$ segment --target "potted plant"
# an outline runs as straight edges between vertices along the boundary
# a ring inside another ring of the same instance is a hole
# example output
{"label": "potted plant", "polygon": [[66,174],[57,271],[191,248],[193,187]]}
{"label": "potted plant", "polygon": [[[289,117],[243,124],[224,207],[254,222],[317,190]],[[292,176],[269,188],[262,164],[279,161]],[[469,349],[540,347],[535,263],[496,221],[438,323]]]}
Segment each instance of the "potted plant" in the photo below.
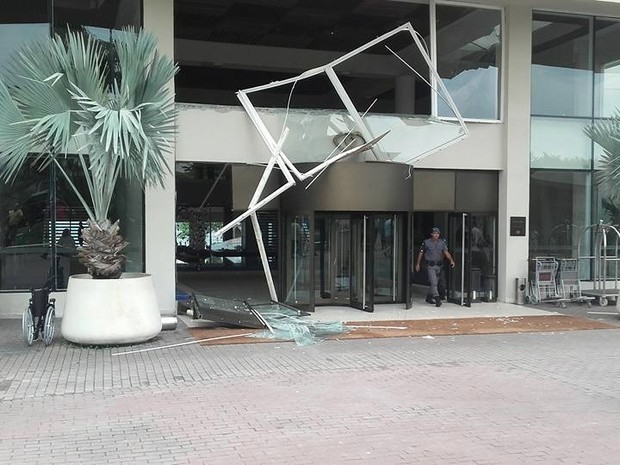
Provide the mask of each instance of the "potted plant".
{"label": "potted plant", "polygon": [[[150,275],[122,273],[125,258],[123,251],[128,244],[121,236],[119,223],[109,220],[109,210],[117,181],[122,178],[138,182],[141,187],[161,186],[170,169],[165,158],[171,150],[175,132],[174,98],[168,86],[177,69],[170,59],[157,53],[155,36],[142,30],[125,29],[113,33],[110,43],[104,43],[82,32],[68,31],[64,37],[57,35],[26,46],[13,56],[6,73],[0,81],[0,180],[11,182],[32,157],[41,168],[53,163],[74,192],[87,213],[89,220],[82,232],[83,245],[79,249],[78,256],[90,274],[72,276],[69,280],[61,330],[65,339],[82,344],[108,344],[141,342],[157,335],[161,330],[161,319]],[[62,164],[69,157],[78,161],[83,177],[79,183]]]}

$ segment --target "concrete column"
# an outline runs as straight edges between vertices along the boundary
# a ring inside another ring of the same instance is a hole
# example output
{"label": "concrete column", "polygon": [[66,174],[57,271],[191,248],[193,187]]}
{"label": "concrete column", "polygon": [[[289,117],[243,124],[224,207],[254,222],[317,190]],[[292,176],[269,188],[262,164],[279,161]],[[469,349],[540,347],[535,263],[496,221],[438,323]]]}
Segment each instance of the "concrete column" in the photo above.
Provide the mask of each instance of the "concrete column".
{"label": "concrete column", "polygon": [[499,178],[499,270],[506,270],[500,274],[498,285],[498,296],[501,301],[516,302],[516,278],[528,276],[528,239],[529,217],[527,221],[526,236],[510,236],[510,217],[517,216],[528,217],[529,207],[529,194],[530,174],[529,170],[530,144],[530,91],[531,69],[531,8],[527,6],[516,5],[507,7],[504,36],[506,57],[504,75],[504,125],[506,129],[506,137],[505,164]]}
{"label": "concrete column", "polygon": [[[164,325],[163,329],[172,329],[176,328],[175,257],[176,251],[175,228],[175,183],[174,174],[170,174],[166,179],[165,189],[148,188],[145,193],[145,249],[146,272],[153,275],[153,280]],[[151,0],[144,2],[144,28],[158,36],[158,47],[161,53],[173,58],[174,54],[173,0]],[[172,173],[174,173],[175,156],[173,151],[167,160]],[[171,81],[170,87],[173,92],[175,84]]]}

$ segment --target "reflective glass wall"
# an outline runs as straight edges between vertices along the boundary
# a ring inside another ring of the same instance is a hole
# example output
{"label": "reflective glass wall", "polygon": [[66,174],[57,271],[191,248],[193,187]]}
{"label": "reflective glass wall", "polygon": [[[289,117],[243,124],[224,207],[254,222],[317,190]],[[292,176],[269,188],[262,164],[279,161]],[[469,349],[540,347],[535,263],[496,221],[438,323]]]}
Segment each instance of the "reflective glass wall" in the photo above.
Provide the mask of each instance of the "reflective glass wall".
{"label": "reflective glass wall", "polygon": [[[53,165],[44,168],[34,162],[26,165],[15,181],[10,184],[0,184],[0,291],[26,290],[47,284],[54,290],[65,289],[69,275],[86,271],[76,258],[76,249],[81,243],[81,229],[86,226],[87,216],[68,182]],[[66,0],[3,0],[0,12],[0,74],[8,60],[21,46],[50,34],[52,30],[62,33],[69,28],[83,30],[103,40],[109,40],[111,31],[127,26],[141,26],[141,0],[102,0],[95,2],[78,2]],[[125,271],[144,271],[144,228],[143,195],[140,188],[122,180],[117,189],[110,212],[110,219],[120,219],[122,235],[131,243],[126,251],[128,258]],[[75,160],[70,157],[62,162],[63,168],[82,192],[86,189],[81,171]]]}
{"label": "reflective glass wall", "polygon": [[582,245],[586,250],[578,250],[579,241],[586,227],[601,220],[616,223],[620,220],[616,212],[620,210],[611,200],[600,195],[596,182],[597,161],[601,152],[584,133],[584,129],[600,118],[610,117],[620,106],[620,50],[616,45],[620,39],[620,19],[557,14],[545,12],[534,12],[532,25],[531,140],[530,219],[530,256],[574,257],[591,253],[587,248],[590,241],[585,236]]}
{"label": "reflective glass wall", "polygon": [[[321,66],[410,21],[430,55],[432,18],[436,17],[438,67],[441,76],[465,118],[491,120],[499,120],[502,13],[500,9],[469,7],[447,4],[430,5],[427,0],[397,1],[388,0],[339,2],[321,2],[306,0],[253,5],[241,0],[212,0],[205,2],[190,0],[175,0],[175,57],[181,66],[175,82],[177,101],[221,105],[240,105],[235,94],[239,90],[286,79],[312,68]],[[342,83],[361,111],[369,109],[369,113],[431,115],[433,111],[427,66],[420,55],[408,62],[422,73],[417,76],[404,66],[384,65],[391,49],[398,51],[408,44],[396,39],[388,44],[382,44],[354,58],[341,67]],[[333,109],[343,105],[327,79],[312,79],[295,85],[295,99],[289,99],[290,89],[284,88],[262,93],[255,106],[276,108]],[[453,118],[454,114],[442,99],[438,99],[438,116]]]}
{"label": "reflective glass wall", "polygon": [[[500,120],[500,88],[502,37],[502,10],[437,4],[436,9],[436,19],[437,67],[441,78],[464,118],[483,120]],[[439,99],[438,103],[438,116],[451,117],[452,113],[445,101]]]}

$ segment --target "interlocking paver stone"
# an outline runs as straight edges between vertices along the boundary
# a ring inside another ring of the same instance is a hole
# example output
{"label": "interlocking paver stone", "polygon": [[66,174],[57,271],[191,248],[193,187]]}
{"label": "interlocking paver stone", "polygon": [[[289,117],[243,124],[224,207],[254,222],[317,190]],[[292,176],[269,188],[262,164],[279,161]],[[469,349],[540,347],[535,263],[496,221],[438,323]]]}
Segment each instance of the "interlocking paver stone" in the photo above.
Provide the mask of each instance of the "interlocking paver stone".
{"label": "interlocking paver stone", "polygon": [[204,347],[193,344],[135,353],[129,352],[191,341],[185,328],[163,333],[155,340],[138,346],[94,348],[74,346],[57,337],[48,348],[38,343],[29,348],[21,342],[19,320],[0,320],[0,464],[183,464],[453,464],[617,464],[620,460],[620,443],[617,439],[620,422],[620,330],[332,341],[302,348],[286,342]]}

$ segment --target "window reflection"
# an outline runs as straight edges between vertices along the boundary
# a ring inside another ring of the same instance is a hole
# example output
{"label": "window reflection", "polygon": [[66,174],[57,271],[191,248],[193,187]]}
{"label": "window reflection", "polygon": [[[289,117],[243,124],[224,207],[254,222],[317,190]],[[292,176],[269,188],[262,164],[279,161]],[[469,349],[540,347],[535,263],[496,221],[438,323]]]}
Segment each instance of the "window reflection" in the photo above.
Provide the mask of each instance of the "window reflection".
{"label": "window reflection", "polygon": [[[540,171],[534,170],[532,174],[530,186],[530,223],[529,227],[530,249],[530,256],[576,257],[579,239],[585,227],[591,224],[590,207],[589,202],[592,185],[592,176],[590,172],[549,171]],[[553,208],[542,208],[540,207],[551,204]]]}
{"label": "window reflection", "polygon": [[[260,270],[261,266],[257,242],[251,220],[247,219],[221,236],[215,234],[234,217],[242,213],[234,210],[234,198],[241,205],[247,205],[262,173],[261,168],[230,164],[177,162],[176,167],[176,264],[178,270]],[[257,212],[257,217],[270,266],[273,270],[277,269],[279,238],[278,211],[265,209]],[[237,190],[233,199],[233,184]]]}
{"label": "window reflection", "polygon": [[7,64],[10,56],[18,49],[30,42],[45,37],[49,32],[49,25],[45,23],[43,24],[0,24],[0,74],[5,73]]}
{"label": "window reflection", "polygon": [[620,50],[617,45],[620,41],[620,20],[600,19],[597,18],[594,23],[595,27],[594,43],[595,47],[594,53],[595,61],[595,116],[602,117],[608,117],[614,114],[620,106]]}
{"label": "window reflection", "polygon": [[50,28],[47,16],[47,0],[3,0],[0,10],[0,74],[5,72],[7,61],[12,54],[21,47],[29,42],[42,38],[49,34]]}
{"label": "window reflection", "polygon": [[[235,92],[258,84],[283,80],[314,67],[324,65],[408,21],[429,45],[429,2],[276,2],[251,8],[243,2],[226,0],[212,0],[208,2],[175,1],[175,54],[181,68],[175,79],[176,101],[239,106]],[[374,101],[372,112],[385,113],[430,114],[431,91],[421,78],[407,72],[393,60],[385,47],[381,46],[352,60],[336,71],[347,76],[341,80],[361,111],[368,109]],[[289,89],[283,87],[263,92],[253,104],[260,107],[297,108],[342,108],[342,102],[326,79],[314,79],[298,84],[294,101],[288,102]],[[390,47],[408,58],[403,43],[391,42]],[[423,62],[419,57],[411,63],[418,69]],[[194,54],[199,50],[200,66]],[[428,72],[422,71],[423,78],[428,79]]]}
{"label": "window reflection", "polygon": [[592,60],[590,27],[591,19],[585,17],[563,16],[537,12],[533,14],[532,37],[532,90],[531,95],[532,115],[581,116],[592,116]]}
{"label": "window reflection", "polygon": [[[463,118],[495,120],[499,119],[499,87],[501,56],[501,10],[475,8],[446,5],[436,5],[437,47],[437,64],[439,73]],[[454,117],[446,103],[440,100],[438,104],[438,116]]]}
{"label": "window reflection", "polygon": [[23,169],[12,184],[0,184],[0,228],[2,232],[0,238],[0,289],[5,290],[27,289],[33,286],[41,287],[54,278],[49,236],[49,227],[51,219],[50,204],[49,173],[47,169],[41,171],[38,166],[27,165]]}
{"label": "window reflection", "polygon": [[119,30],[127,26],[140,27],[142,23],[141,18],[141,0],[104,0],[94,1],[54,0],[54,28],[56,32],[62,34],[68,27],[74,29],[84,29],[96,35],[99,39],[106,40],[106,31],[113,29]]}
{"label": "window reflection", "polygon": [[304,306],[310,304],[310,293],[314,284],[311,278],[311,253],[312,245],[310,241],[310,217],[303,215],[290,215],[286,221],[286,244],[285,248],[286,252],[285,263],[286,287],[285,302],[294,306]]}
{"label": "window reflection", "polygon": [[584,132],[584,128],[590,124],[590,119],[539,117],[531,117],[531,168],[579,169],[589,169],[591,165],[591,143]]}
{"label": "window reflection", "polygon": [[[39,166],[30,164],[25,166],[12,184],[0,184],[0,290],[21,290],[48,285],[54,290],[65,289],[69,275],[85,271],[77,260],[72,245],[80,246],[81,230],[87,225],[85,212],[69,185],[53,164],[43,169]],[[108,40],[112,30],[128,26],[141,27],[141,0],[101,0],[95,1],[53,0],[54,31],[61,32],[70,27],[87,31],[102,40]],[[50,34],[49,0],[3,0],[0,12],[0,73],[4,72],[8,58],[25,44]],[[140,187],[126,182],[119,182],[109,215],[112,220],[120,219],[123,236],[129,241],[127,271],[144,271],[143,230],[143,196]],[[72,180],[82,192],[86,191],[83,178],[74,158],[62,160],[63,167],[70,173]]]}

